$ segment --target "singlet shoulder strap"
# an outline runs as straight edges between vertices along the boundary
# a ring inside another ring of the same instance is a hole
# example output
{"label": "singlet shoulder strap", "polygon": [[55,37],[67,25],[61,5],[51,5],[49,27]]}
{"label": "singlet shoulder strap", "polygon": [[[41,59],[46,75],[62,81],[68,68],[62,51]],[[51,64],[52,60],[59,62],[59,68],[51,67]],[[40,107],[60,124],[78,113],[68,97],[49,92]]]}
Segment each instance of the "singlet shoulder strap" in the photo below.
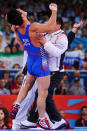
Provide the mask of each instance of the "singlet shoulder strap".
{"label": "singlet shoulder strap", "polygon": [[29,28],[31,24],[28,24],[26,27],[25,35],[27,35],[29,31]]}
{"label": "singlet shoulder strap", "polygon": [[[24,35],[25,35],[29,32],[29,28],[31,24],[29,24],[26,26],[26,30]],[[22,35],[19,31],[17,27],[17,33],[20,35]]]}

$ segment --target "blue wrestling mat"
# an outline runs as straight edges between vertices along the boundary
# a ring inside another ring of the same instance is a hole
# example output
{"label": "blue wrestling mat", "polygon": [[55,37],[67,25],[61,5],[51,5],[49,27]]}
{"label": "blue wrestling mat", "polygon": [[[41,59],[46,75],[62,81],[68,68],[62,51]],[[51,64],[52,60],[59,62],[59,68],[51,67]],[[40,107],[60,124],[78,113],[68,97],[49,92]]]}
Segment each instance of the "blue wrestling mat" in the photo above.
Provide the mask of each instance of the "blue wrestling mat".
{"label": "blue wrestling mat", "polygon": [[[72,129],[68,130],[70,129],[67,129],[63,130],[52,130],[53,131],[87,131],[87,129]],[[26,130],[13,130],[16,131],[28,131]],[[29,129],[31,130],[27,130],[30,131],[36,131],[32,129]],[[38,131],[42,131],[39,129],[35,130]],[[46,130],[49,131],[52,131],[50,130]],[[45,130],[43,130],[43,131],[47,131]],[[11,131],[13,131],[12,129]]]}
{"label": "blue wrestling mat", "polygon": [[[78,129],[70,129],[58,130],[52,130],[53,131],[87,131],[87,127],[75,127]],[[20,129],[16,130],[3,130],[6,131],[36,131],[34,130],[38,131],[42,131],[39,129]],[[50,130],[46,130],[49,131],[52,131]],[[45,130],[43,130],[43,131],[47,131]],[[0,131],[2,131],[1,129]]]}

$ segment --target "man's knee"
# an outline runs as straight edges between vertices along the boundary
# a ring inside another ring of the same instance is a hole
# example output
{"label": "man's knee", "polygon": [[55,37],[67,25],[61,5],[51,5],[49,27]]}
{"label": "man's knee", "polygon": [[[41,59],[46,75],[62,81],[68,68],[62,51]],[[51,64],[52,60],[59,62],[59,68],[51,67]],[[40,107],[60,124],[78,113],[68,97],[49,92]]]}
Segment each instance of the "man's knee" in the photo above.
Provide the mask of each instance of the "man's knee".
{"label": "man's knee", "polygon": [[44,89],[42,90],[38,90],[39,92],[38,93],[38,97],[46,98],[48,94],[48,89]]}

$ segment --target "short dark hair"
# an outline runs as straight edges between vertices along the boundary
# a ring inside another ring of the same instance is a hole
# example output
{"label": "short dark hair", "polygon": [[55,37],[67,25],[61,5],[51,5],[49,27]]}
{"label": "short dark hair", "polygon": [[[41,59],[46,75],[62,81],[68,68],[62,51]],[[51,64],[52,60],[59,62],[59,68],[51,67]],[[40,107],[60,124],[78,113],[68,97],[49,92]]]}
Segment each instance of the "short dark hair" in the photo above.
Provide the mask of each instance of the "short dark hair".
{"label": "short dark hair", "polygon": [[62,29],[63,27],[63,21],[61,17],[57,17],[57,21],[56,19],[58,25],[59,24],[60,24]]}
{"label": "short dark hair", "polygon": [[82,112],[85,107],[87,110],[87,106],[82,106],[81,109]]}
{"label": "short dark hair", "polygon": [[7,14],[7,20],[10,24],[20,26],[24,23],[23,22],[22,17],[20,12],[13,8],[9,9],[9,10]]}
{"label": "short dark hair", "polygon": [[8,128],[9,120],[9,115],[8,110],[4,107],[0,107],[0,110],[2,110],[4,114],[4,123]]}
{"label": "short dark hair", "polygon": [[68,76],[68,72],[63,72],[65,73],[63,74]]}
{"label": "short dark hair", "polygon": [[7,70],[5,70],[4,69],[3,74],[8,73],[6,74],[10,74],[11,73]]}

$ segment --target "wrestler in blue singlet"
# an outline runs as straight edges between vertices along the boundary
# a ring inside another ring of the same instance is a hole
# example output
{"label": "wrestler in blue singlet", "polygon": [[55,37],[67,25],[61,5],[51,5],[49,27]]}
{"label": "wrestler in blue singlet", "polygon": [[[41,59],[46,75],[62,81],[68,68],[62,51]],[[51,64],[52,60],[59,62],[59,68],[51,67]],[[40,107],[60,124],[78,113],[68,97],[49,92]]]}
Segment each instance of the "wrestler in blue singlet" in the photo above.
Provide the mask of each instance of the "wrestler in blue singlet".
{"label": "wrestler in blue singlet", "polygon": [[18,35],[23,45],[25,50],[28,52],[27,67],[29,74],[37,77],[41,77],[50,75],[50,72],[48,68],[47,60],[44,48],[42,47],[44,46],[38,47],[36,47],[31,43],[29,35],[29,29],[30,25],[27,25],[26,28],[25,34],[23,35],[20,33],[18,29],[17,30]]}

